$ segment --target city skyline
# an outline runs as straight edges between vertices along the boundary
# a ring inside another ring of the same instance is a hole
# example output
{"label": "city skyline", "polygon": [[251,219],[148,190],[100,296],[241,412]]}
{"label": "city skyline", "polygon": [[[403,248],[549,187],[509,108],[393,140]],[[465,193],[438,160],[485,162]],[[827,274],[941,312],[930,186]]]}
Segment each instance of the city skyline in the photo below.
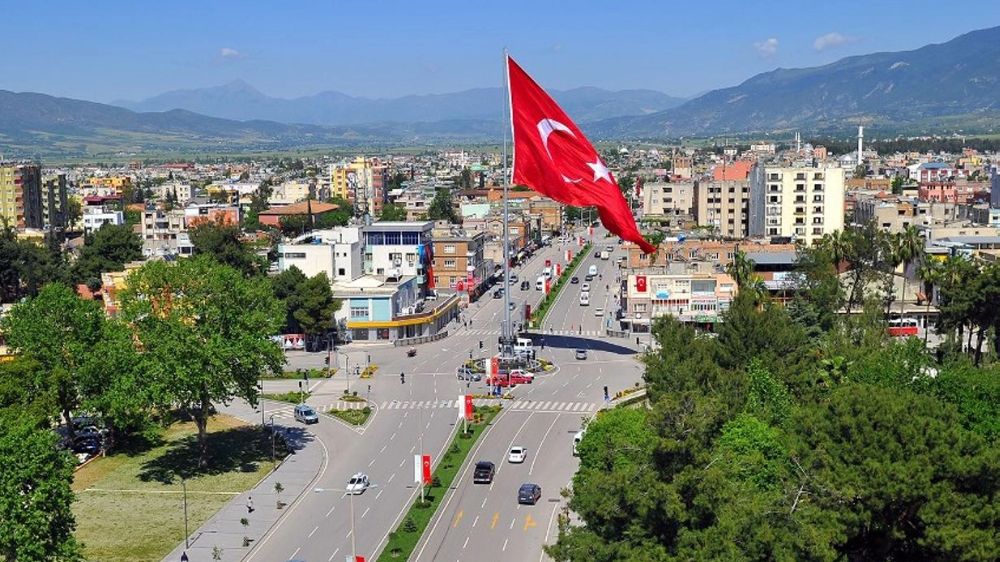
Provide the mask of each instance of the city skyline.
{"label": "city skyline", "polygon": [[[760,72],[781,68],[818,66],[856,54],[911,49],[1000,23],[1000,6],[985,2],[965,2],[956,7],[978,14],[975,22],[926,18],[906,23],[905,33],[887,33],[898,19],[898,6],[853,3],[805,8],[790,2],[775,2],[747,14],[744,6],[727,0],[709,5],[662,6],[646,1],[614,9],[592,3],[570,7],[517,3],[500,6],[471,6],[449,2],[417,7],[394,2],[374,7],[358,2],[286,7],[219,2],[207,5],[184,2],[150,8],[114,2],[95,12],[92,7],[56,2],[47,19],[29,18],[8,30],[8,49],[0,89],[37,92],[102,102],[139,100],[171,90],[205,88],[241,79],[271,97],[292,98],[332,90],[360,97],[383,98],[451,92],[500,85],[504,45],[543,79],[545,87],[561,90],[590,85],[610,90],[650,89],[685,98],[738,83]],[[908,10],[928,12],[931,2],[907,3]]]}

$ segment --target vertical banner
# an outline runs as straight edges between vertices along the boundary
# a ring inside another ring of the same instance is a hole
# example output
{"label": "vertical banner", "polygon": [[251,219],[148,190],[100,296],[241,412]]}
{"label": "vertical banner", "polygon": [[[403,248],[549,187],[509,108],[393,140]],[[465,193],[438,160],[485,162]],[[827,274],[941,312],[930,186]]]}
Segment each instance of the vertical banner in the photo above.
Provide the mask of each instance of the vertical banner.
{"label": "vertical banner", "polygon": [[544,284],[544,290],[547,295],[550,292],[551,288],[551,280],[547,278],[546,277]]}
{"label": "vertical banner", "polygon": [[422,480],[422,455],[416,454],[414,457],[414,483],[420,484]]}
{"label": "vertical banner", "polygon": [[546,259],[545,262],[545,267],[551,267],[552,263],[550,259]]}
{"label": "vertical banner", "polygon": [[457,403],[458,413],[458,417],[460,418],[464,416],[465,406],[465,400],[468,395],[459,395]]}
{"label": "vertical banner", "polygon": [[594,230],[593,226],[588,226],[588,235],[592,237],[593,236]]}
{"label": "vertical banner", "polygon": [[432,480],[431,471],[431,455],[422,455],[421,461],[422,469],[423,483],[427,485],[431,484]]}
{"label": "vertical banner", "polygon": [[636,291],[644,293],[647,291],[647,279],[645,275],[636,275]]}
{"label": "vertical banner", "polygon": [[464,395],[464,415],[466,420],[473,420],[473,397],[470,395]]}
{"label": "vertical banner", "polygon": [[572,255],[572,250],[567,249],[565,255],[565,261],[568,263],[572,261],[573,253]]}
{"label": "vertical banner", "polygon": [[581,248],[584,244],[583,237],[578,237],[578,244]]}

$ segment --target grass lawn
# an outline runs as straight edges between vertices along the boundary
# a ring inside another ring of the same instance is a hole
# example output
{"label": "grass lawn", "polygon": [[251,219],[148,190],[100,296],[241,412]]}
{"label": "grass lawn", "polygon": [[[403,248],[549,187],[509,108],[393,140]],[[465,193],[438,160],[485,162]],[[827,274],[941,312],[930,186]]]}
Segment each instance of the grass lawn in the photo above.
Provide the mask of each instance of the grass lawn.
{"label": "grass lawn", "polygon": [[[84,545],[84,555],[87,560],[104,562],[133,561],[159,561],[184,539],[182,477],[187,479],[189,528],[192,532],[213,515],[233,496],[256,485],[271,469],[271,441],[257,428],[229,416],[217,415],[209,422],[209,467],[198,470],[196,428],[192,422],[178,422],[167,428],[156,442],[137,445],[91,463],[75,474],[73,488],[78,497],[72,508],[77,522],[76,536]],[[278,450],[279,459],[285,451]]]}
{"label": "grass lawn", "polygon": [[343,410],[334,408],[330,409],[328,413],[340,419],[357,426],[361,426],[365,424],[370,416],[371,412],[371,408],[367,406],[361,409],[347,409]]}
{"label": "grass lawn", "polygon": [[312,394],[303,390],[302,392],[296,391],[290,391],[292,392],[278,393],[267,393],[261,394],[261,397],[266,399],[285,402],[295,404],[303,403]]}
{"label": "grass lawn", "polygon": [[426,489],[424,503],[418,498],[401,521],[400,526],[389,535],[389,540],[377,562],[387,562],[398,559],[405,560],[409,558],[436,510],[440,506],[447,491],[456,477],[460,468],[481,434],[485,431],[493,419],[501,411],[498,406],[476,408],[476,412],[482,416],[478,423],[470,423],[468,434],[463,433],[460,428],[449,449],[445,452],[433,474],[434,484]]}

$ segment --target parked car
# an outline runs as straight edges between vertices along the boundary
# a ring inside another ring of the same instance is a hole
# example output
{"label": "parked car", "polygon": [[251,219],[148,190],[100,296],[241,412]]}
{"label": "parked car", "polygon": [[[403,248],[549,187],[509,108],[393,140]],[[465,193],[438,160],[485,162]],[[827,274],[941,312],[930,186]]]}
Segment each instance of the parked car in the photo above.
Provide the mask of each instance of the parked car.
{"label": "parked car", "polygon": [[355,495],[360,495],[369,487],[370,483],[367,475],[359,472],[353,475],[350,479],[346,488],[347,493]]}
{"label": "parked car", "polygon": [[307,424],[318,423],[319,419],[315,410],[310,406],[306,404],[300,404],[295,406],[294,411],[294,417],[296,421]]}
{"label": "parked car", "polygon": [[537,503],[541,496],[541,488],[539,485],[532,483],[523,483],[519,489],[518,494],[518,504],[526,504],[533,505]]}
{"label": "parked car", "polygon": [[510,284],[514,284],[518,282],[518,275],[515,273],[511,273],[510,276],[509,282]]}
{"label": "parked car", "polygon": [[477,484],[488,484],[492,483],[495,473],[495,464],[489,461],[483,461],[481,460],[476,463],[474,471],[473,481]]}
{"label": "parked car", "polygon": [[520,446],[515,446],[510,449],[508,456],[508,463],[522,463],[525,461],[527,453],[527,448]]}
{"label": "parked car", "polygon": [[575,359],[580,360],[586,360],[587,358],[587,350],[585,349],[576,349],[575,352]]}
{"label": "parked car", "polygon": [[495,290],[492,295],[494,299],[498,299],[503,298],[504,294],[503,288],[502,287]]}
{"label": "parked car", "polygon": [[88,437],[88,438],[79,439],[75,440],[71,449],[75,454],[93,456],[98,454],[101,450],[101,442],[97,439]]}
{"label": "parked car", "polygon": [[570,281],[571,284],[578,284],[579,282],[579,278],[575,276],[573,276]]}

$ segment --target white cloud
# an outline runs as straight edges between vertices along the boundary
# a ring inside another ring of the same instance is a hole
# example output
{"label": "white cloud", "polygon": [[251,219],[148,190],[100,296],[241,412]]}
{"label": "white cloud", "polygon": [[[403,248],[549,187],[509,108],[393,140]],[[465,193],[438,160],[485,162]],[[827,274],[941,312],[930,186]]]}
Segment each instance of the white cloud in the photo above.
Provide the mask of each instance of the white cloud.
{"label": "white cloud", "polygon": [[244,55],[239,51],[235,49],[226,47],[220,49],[219,55],[224,59],[236,59],[243,58]]}
{"label": "white cloud", "polygon": [[763,41],[754,43],[754,47],[758,53],[758,55],[764,58],[769,58],[774,56],[778,49],[778,38],[771,37]]}
{"label": "white cloud", "polygon": [[822,51],[828,48],[836,47],[856,42],[859,38],[842,34],[838,32],[831,32],[814,39],[814,49],[817,51]]}

